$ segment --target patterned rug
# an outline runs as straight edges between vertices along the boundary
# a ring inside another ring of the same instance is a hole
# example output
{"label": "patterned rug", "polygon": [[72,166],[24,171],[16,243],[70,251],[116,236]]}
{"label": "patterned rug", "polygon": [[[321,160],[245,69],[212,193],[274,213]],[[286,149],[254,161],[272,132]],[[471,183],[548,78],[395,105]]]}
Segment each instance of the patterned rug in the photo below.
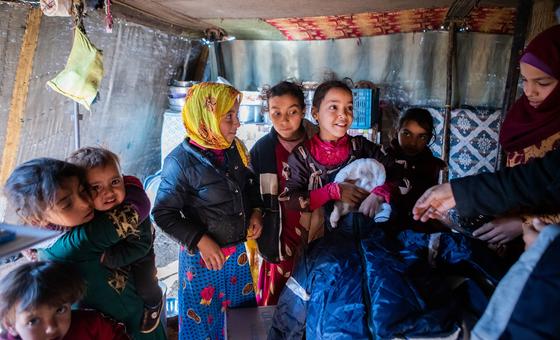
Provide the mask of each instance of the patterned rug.
{"label": "patterned rug", "polygon": [[[499,126],[501,111],[493,109],[469,108],[454,109],[451,113],[450,136],[450,153],[449,168],[450,168],[449,179],[457,178],[484,172],[494,171],[497,154]],[[431,148],[435,155],[440,157],[441,153],[443,130],[443,109],[428,108],[435,120],[437,137]]]}
{"label": "patterned rug", "polygon": [[[361,13],[349,15],[270,19],[264,21],[276,28],[289,40],[322,40],[344,38],[355,38],[390,34],[428,31],[441,29],[447,12],[449,8],[420,8],[415,9],[387,12]],[[514,8],[486,7],[476,7],[460,26],[461,29],[475,32],[505,34],[512,34],[513,32],[516,10]]]}

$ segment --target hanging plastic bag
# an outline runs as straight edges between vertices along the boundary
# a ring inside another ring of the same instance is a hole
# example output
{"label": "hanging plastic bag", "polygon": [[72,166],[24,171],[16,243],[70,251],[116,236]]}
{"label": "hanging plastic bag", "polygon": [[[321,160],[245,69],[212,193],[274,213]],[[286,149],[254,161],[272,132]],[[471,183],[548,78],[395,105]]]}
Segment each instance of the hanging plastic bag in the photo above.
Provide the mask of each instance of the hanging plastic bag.
{"label": "hanging plastic bag", "polygon": [[42,12],[47,16],[51,16],[66,17],[71,16],[72,0],[40,0],[40,7]]}
{"label": "hanging plastic bag", "polygon": [[103,74],[103,70],[102,53],[92,44],[84,33],[79,29],[75,29],[74,40],[71,52],[64,70],[47,83],[52,89],[66,96],[83,105],[86,109],[90,110],[90,106],[97,96],[98,91]]}

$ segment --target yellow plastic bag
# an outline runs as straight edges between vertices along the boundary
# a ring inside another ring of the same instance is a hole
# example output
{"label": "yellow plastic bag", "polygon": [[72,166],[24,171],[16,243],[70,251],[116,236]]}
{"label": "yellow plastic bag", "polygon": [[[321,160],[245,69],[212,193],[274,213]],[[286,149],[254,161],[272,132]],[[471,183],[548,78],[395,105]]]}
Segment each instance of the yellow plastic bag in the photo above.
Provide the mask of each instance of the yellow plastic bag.
{"label": "yellow plastic bag", "polygon": [[47,83],[52,89],[66,96],[83,105],[86,109],[90,110],[90,106],[97,95],[101,80],[103,76],[103,68],[102,53],[92,44],[84,33],[79,29],[75,29],[74,40],[71,52],[64,70]]}

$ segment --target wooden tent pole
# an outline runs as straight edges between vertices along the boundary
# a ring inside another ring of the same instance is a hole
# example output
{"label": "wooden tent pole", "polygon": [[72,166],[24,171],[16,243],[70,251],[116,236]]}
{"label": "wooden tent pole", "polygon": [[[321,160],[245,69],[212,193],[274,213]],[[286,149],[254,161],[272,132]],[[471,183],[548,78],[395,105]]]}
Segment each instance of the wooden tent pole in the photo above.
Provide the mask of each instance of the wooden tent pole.
{"label": "wooden tent pole", "polygon": [[193,80],[200,81],[201,81],[204,75],[204,71],[206,67],[209,54],[209,49],[207,45],[203,45],[202,48],[199,58],[197,62],[196,67],[193,78]]}
{"label": "wooden tent pole", "polygon": [[0,165],[0,186],[4,185],[7,178],[15,166],[20,142],[24,112],[26,105],[29,88],[29,82],[32,71],[33,61],[38,40],[42,14],[41,9],[34,8],[29,10],[26,22],[26,26],[20,51],[19,57],[11,99],[8,119],[6,127],[6,135],[5,144]]}
{"label": "wooden tent pole", "polygon": [[[532,0],[520,0],[517,9],[517,14],[510,56],[508,71],[506,80],[504,96],[499,126],[501,127],[507,112],[516,100],[518,81],[520,72],[519,69],[519,60],[524,47],[527,30],[529,24],[529,20],[531,16]],[[504,161],[501,147],[498,142],[497,156],[494,166],[497,171],[504,166]]]}
{"label": "wooden tent pole", "polygon": [[[450,129],[451,111],[453,96],[453,78],[456,48],[456,23],[452,20],[449,24],[448,48],[447,59],[447,73],[446,96],[443,131],[442,152],[442,159],[449,165],[450,147]],[[442,174],[442,182],[447,182],[449,177],[449,167]]]}

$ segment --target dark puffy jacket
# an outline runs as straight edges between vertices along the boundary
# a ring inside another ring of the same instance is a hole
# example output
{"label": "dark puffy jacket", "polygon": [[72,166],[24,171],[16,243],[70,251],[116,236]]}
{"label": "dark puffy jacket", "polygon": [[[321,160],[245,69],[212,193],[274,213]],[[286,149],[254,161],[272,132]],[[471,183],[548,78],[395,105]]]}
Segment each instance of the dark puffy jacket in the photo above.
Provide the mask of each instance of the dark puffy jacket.
{"label": "dark puffy jacket", "polygon": [[262,203],[252,173],[243,163],[234,143],[225,152],[225,163],[223,167],[215,166],[213,160],[215,156],[211,151],[201,149],[189,143],[187,138],[166,157],[161,175],[161,183],[159,187],[152,213],[157,224],[162,230],[190,249],[195,249],[198,242],[203,235],[207,234],[222,247],[238,243],[246,239],[249,219],[253,208],[262,208]]}
{"label": "dark puffy jacket", "polygon": [[403,227],[425,232],[441,230],[436,224],[431,221],[425,223],[413,220],[412,215],[412,209],[415,203],[426,190],[433,186],[438,184],[440,171],[447,167],[444,161],[434,156],[430,149],[426,147],[423,151],[414,156],[410,156],[404,153],[398,142],[395,138],[386,150],[389,155],[393,156],[397,163],[403,164],[405,176],[410,182],[411,187],[409,191],[391,202],[395,212],[394,216],[399,219],[399,225]]}

